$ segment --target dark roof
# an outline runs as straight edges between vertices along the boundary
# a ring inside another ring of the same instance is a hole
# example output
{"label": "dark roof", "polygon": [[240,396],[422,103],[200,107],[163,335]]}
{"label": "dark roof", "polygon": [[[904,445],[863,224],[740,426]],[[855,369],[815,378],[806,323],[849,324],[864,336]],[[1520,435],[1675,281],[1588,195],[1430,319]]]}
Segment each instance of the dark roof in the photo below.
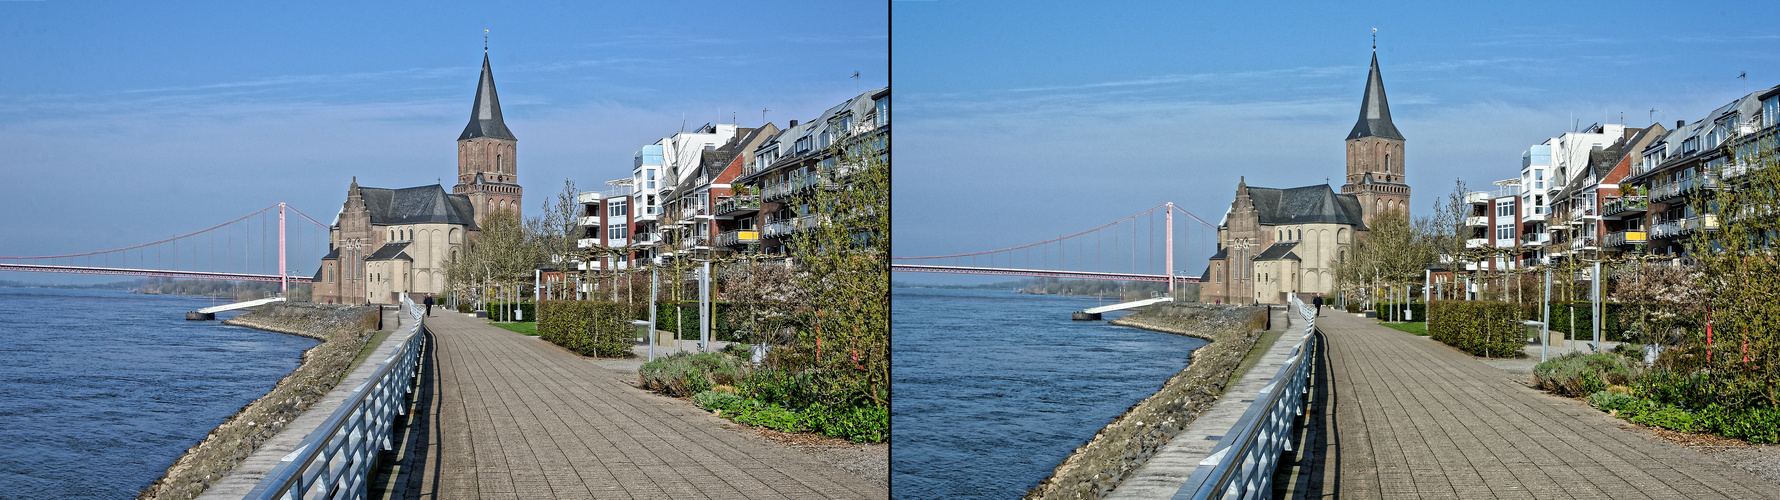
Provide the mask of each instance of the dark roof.
{"label": "dark roof", "polygon": [[407,242],[394,242],[392,243],[387,243],[365,259],[368,261],[378,261],[400,259],[413,261],[413,259],[402,251],[410,244]]}
{"label": "dark roof", "polygon": [[1208,259],[1210,260],[1222,260],[1227,258],[1228,251],[1227,246],[1223,248],[1219,248],[1215,254]]}
{"label": "dark roof", "polygon": [[503,121],[488,56],[485,54],[478,86],[473,105],[471,119],[458,139],[460,141],[478,137],[490,137],[499,139],[516,140]]}
{"label": "dark roof", "polygon": [[1246,188],[1257,213],[1258,222],[1263,225],[1303,224],[1312,223],[1331,223],[1352,225],[1361,230],[1365,230],[1362,220],[1362,208],[1356,196],[1349,194],[1337,194],[1328,185],[1314,185],[1285,189],[1254,187]]}
{"label": "dark roof", "polygon": [[429,223],[462,224],[473,230],[479,230],[473,219],[473,208],[467,195],[446,193],[439,184],[398,189],[360,187],[360,194],[370,214],[372,225],[387,225]]}
{"label": "dark roof", "polygon": [[1256,261],[1293,260],[1302,260],[1292,251],[1298,243],[1297,242],[1285,242],[1275,243],[1270,246],[1263,252],[1252,259]]}
{"label": "dark roof", "polygon": [[1358,121],[1351,131],[1348,140],[1371,136],[1400,140],[1404,139],[1391,120],[1376,54],[1373,54],[1370,71],[1363,97],[1362,105]]}
{"label": "dark roof", "polygon": [[320,259],[322,260],[334,260],[338,259],[340,253],[340,249],[336,247],[336,248],[331,249],[329,253]]}

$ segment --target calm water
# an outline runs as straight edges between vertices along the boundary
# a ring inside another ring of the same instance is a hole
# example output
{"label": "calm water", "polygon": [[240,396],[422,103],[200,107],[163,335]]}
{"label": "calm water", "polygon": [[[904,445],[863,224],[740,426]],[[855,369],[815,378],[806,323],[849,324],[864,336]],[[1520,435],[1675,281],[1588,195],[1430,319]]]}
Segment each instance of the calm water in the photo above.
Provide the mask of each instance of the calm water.
{"label": "calm water", "polygon": [[897,498],[1017,498],[1047,476],[1069,454],[1126,409],[1157,391],[1163,382],[1186,366],[1190,352],[1206,343],[1198,339],[1094,322],[1071,322],[1070,312],[1103,303],[1091,298],[1019,295],[1004,291],[923,289],[894,289],[893,294],[893,340],[892,491]]}
{"label": "calm water", "polygon": [[302,351],[317,344],[316,340],[206,322],[186,322],[182,313],[218,303],[212,299],[128,294],[120,291],[0,288],[0,498],[130,498],[161,476],[169,465],[222,421],[267,392],[298,365]]}

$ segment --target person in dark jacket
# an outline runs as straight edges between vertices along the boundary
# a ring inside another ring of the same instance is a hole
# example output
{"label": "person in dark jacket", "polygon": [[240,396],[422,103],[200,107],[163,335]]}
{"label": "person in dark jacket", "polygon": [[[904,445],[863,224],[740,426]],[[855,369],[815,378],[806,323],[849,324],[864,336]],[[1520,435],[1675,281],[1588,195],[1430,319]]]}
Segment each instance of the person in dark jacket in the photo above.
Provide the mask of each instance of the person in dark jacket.
{"label": "person in dark jacket", "polygon": [[1324,301],[1322,296],[1319,292],[1313,299],[1314,307],[1315,305],[1316,316],[1321,316],[1321,309],[1323,305]]}
{"label": "person in dark jacket", "polygon": [[428,294],[424,299],[425,311],[426,316],[430,317],[432,316],[431,311],[433,304],[434,306],[435,301],[432,294]]}

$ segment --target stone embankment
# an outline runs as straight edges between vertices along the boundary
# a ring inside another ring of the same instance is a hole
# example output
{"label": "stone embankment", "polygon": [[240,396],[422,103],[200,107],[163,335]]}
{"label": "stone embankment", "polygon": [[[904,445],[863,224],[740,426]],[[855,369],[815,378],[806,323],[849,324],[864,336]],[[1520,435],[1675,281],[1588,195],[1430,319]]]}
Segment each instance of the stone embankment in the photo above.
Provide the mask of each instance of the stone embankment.
{"label": "stone embankment", "polygon": [[1207,339],[1209,344],[1194,351],[1188,366],[1167,381],[1157,393],[1133,406],[1105,427],[1058,466],[1050,477],[1028,492],[1027,499],[1091,499],[1103,497],[1140,467],[1164,445],[1213,404],[1222,393],[1233,372],[1253,347],[1266,321],[1263,308],[1191,303],[1164,303],[1146,307],[1138,312],[1113,320],[1110,324],[1134,327]]}
{"label": "stone embankment", "polygon": [[372,307],[283,302],[265,305],[224,322],[228,324],[319,339],[324,342],[305,352],[300,366],[280,381],[270,393],[246,406],[219,426],[172,465],[164,476],[140,494],[141,499],[193,499],[233,469],[259,446],[284,429],[289,422],[312,406],[335,386],[369,338],[368,332],[375,327],[378,310]]}

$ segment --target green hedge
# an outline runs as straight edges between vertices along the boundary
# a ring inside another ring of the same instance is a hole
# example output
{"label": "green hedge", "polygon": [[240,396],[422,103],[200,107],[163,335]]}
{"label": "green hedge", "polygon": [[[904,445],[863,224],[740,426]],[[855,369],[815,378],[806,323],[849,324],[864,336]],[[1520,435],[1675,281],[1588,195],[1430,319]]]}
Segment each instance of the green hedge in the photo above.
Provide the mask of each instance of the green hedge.
{"label": "green hedge", "polygon": [[530,302],[522,302],[517,305],[522,317],[518,318],[513,317],[513,309],[510,302],[490,302],[485,304],[485,310],[489,319],[493,321],[532,321],[537,319],[535,305]]}
{"label": "green hedge", "polygon": [[[1378,311],[1378,319],[1383,320],[1391,320],[1402,321],[1402,311],[1405,306],[1403,303],[1377,303],[1376,307]],[[1408,309],[1414,315],[1409,321],[1427,321],[1426,303],[1408,303]]]}
{"label": "green hedge", "polygon": [[631,347],[635,345],[637,331],[629,322],[633,312],[626,304],[598,301],[550,300],[541,302],[539,308],[542,316],[538,317],[537,329],[540,338],[565,347],[580,354],[604,357],[622,357],[631,355]]}
{"label": "green hedge", "polygon": [[[676,304],[670,301],[657,302],[657,328],[664,331],[679,332],[687,339],[698,339],[699,309],[695,302],[681,307],[677,315]],[[715,317],[712,326],[713,341],[738,341],[737,325],[730,320],[732,304],[728,302],[715,302],[713,306]],[[683,315],[685,324],[684,331],[679,330],[678,322]],[[647,319],[645,309],[640,319]]]}
{"label": "green hedge", "polygon": [[1523,349],[1526,344],[1526,329],[1517,321],[1516,306],[1510,303],[1494,301],[1461,301],[1445,300],[1432,302],[1432,320],[1428,324],[1428,330],[1432,338],[1474,355],[1489,357],[1521,357],[1525,355]]}

